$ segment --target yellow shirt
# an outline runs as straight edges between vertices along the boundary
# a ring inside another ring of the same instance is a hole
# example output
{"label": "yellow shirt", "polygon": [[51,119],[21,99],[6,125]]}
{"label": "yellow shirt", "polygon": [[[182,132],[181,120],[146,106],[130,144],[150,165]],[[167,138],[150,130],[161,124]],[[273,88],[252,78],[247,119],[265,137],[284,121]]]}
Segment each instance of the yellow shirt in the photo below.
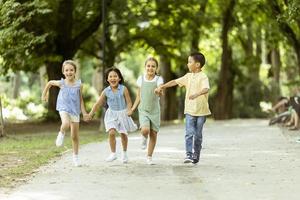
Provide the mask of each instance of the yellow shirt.
{"label": "yellow shirt", "polygon": [[193,116],[203,116],[210,115],[211,113],[209,109],[208,98],[208,93],[203,95],[201,95],[196,98],[192,100],[189,99],[189,96],[200,92],[202,89],[207,88],[209,89],[209,83],[207,75],[204,72],[200,71],[202,72],[194,73],[188,73],[182,77],[179,78],[175,80],[177,84],[181,87],[183,86],[186,88],[185,103],[185,107],[184,112],[185,114],[189,114]]}

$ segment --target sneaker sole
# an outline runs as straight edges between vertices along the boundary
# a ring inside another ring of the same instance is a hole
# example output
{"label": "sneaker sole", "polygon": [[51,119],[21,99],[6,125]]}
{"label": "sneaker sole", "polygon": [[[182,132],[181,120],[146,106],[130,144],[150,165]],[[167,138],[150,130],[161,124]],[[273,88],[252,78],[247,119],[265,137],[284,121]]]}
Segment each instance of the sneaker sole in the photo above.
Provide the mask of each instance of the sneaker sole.
{"label": "sneaker sole", "polygon": [[192,163],[194,161],[190,160],[184,160],[184,163]]}
{"label": "sneaker sole", "polygon": [[107,162],[112,162],[118,158],[115,158],[111,160],[104,160]]}

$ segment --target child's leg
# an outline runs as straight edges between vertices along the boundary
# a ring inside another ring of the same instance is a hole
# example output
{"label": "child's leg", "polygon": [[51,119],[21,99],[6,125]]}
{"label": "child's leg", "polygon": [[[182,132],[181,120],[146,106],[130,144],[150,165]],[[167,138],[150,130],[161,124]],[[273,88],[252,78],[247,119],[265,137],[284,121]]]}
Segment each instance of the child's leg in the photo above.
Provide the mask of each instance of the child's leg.
{"label": "child's leg", "polygon": [[111,152],[114,153],[116,152],[116,135],[115,137],[116,133],[116,130],[112,128],[112,129],[109,130],[109,141]]}
{"label": "child's leg", "polygon": [[111,153],[106,159],[107,162],[111,162],[117,159],[116,150],[116,130],[113,128],[112,128],[108,131],[109,135],[109,141],[111,152]]}
{"label": "child's leg", "polygon": [[142,127],[141,130],[141,134],[146,138],[148,138],[148,136],[150,133],[150,127]]}
{"label": "child's leg", "polygon": [[202,134],[203,126],[206,120],[206,117],[204,116],[199,116],[201,117],[197,117],[197,125],[195,134],[194,139],[194,153],[193,158],[195,163],[196,161],[196,164],[199,160],[200,154],[200,152],[202,148]]}
{"label": "child's leg", "polygon": [[121,139],[123,150],[125,153],[127,151],[128,139],[127,134],[123,133],[121,133]]}
{"label": "child's leg", "polygon": [[65,134],[68,129],[69,129],[71,121],[69,114],[65,112],[60,112],[59,115],[60,113],[61,122],[62,122],[59,133],[58,134],[56,139],[56,143],[55,141],[57,147],[59,147],[63,145],[64,139]]}
{"label": "child's leg", "polygon": [[127,134],[123,133],[121,133],[121,140],[123,149],[122,156],[122,161],[123,163],[127,163],[128,162],[127,149],[128,142],[128,138]]}
{"label": "child's leg", "polygon": [[185,161],[187,162],[191,162],[192,161],[193,147],[193,136],[195,135],[196,131],[196,126],[197,124],[196,117],[186,114],[186,129],[185,140],[186,156],[187,156]]}
{"label": "child's leg", "polygon": [[157,132],[151,129],[149,136],[150,137],[148,149],[148,156],[151,157],[152,157],[153,152],[156,145],[157,137]]}
{"label": "child's leg", "polygon": [[141,149],[143,149],[143,150],[147,148],[147,140],[150,133],[150,128],[148,127],[142,127],[141,130],[142,138]]}
{"label": "child's leg", "polygon": [[71,122],[71,135],[72,141],[73,151],[74,155],[78,155],[79,143],[79,122]]}
{"label": "child's leg", "polygon": [[63,112],[61,112],[60,115],[61,121],[62,123],[60,128],[60,132],[64,134],[66,133],[66,132],[70,127],[70,119],[67,113]]}

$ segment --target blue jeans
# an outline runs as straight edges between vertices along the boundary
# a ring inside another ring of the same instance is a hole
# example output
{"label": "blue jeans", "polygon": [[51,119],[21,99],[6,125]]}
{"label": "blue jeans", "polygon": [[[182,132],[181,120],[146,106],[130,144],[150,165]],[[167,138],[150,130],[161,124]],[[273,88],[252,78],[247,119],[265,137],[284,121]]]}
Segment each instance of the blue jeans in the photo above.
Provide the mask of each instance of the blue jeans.
{"label": "blue jeans", "polygon": [[187,114],[186,115],[186,127],[185,144],[186,152],[187,156],[192,156],[194,160],[195,159],[199,160],[200,154],[200,152],[202,148],[202,132],[203,126],[206,120],[206,116],[194,116]]}

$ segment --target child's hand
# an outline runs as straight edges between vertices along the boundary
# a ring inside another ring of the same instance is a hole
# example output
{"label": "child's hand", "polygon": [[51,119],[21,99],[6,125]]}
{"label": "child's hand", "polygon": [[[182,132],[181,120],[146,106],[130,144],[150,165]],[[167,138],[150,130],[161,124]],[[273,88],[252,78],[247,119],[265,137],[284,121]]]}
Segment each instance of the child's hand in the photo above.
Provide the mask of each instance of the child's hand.
{"label": "child's hand", "polygon": [[189,98],[191,100],[192,100],[198,97],[200,95],[198,94],[192,94],[194,95],[190,95]]}
{"label": "child's hand", "polygon": [[127,115],[130,116],[133,114],[133,110],[131,109],[130,108],[127,112]]}
{"label": "child's hand", "polygon": [[83,114],[83,120],[86,122],[90,121],[91,119],[89,115],[90,114]]}
{"label": "child's hand", "polygon": [[154,92],[156,95],[161,95],[162,93],[162,89],[159,87],[155,89]]}
{"label": "child's hand", "polygon": [[48,102],[48,94],[44,95],[43,94],[41,99],[43,100],[41,101]]}

